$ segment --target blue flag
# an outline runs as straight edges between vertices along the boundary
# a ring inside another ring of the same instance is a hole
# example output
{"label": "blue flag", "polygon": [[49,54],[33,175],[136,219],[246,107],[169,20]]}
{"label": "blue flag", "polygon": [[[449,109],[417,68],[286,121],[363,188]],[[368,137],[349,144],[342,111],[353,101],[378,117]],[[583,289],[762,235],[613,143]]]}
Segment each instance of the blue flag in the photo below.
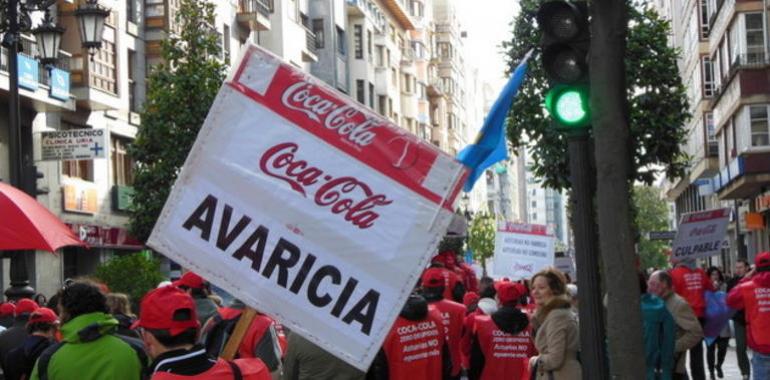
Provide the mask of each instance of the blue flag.
{"label": "blue flag", "polygon": [[527,71],[527,62],[531,55],[531,49],[520,62],[486,117],[483,125],[475,141],[458,153],[456,158],[471,170],[464,186],[464,191],[469,193],[477,180],[487,168],[498,162],[508,158],[508,154],[506,140],[505,121],[514,99],[523,81]]}

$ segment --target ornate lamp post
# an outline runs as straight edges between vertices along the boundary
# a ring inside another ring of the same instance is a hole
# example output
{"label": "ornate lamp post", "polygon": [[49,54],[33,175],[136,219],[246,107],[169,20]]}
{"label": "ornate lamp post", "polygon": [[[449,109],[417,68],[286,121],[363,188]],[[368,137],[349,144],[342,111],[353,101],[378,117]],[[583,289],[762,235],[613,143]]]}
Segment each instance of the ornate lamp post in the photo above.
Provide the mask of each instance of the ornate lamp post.
{"label": "ornate lamp post", "polygon": [[[20,121],[18,61],[17,54],[20,50],[20,38],[22,32],[31,32],[36,37],[40,62],[49,67],[56,62],[64,29],[53,22],[49,9],[57,0],[0,0],[0,31],[3,35],[2,46],[6,48],[8,57],[9,93],[9,155],[11,184],[35,197],[37,173],[33,165],[31,146],[26,152],[22,141],[31,141],[31,128],[22,129]],[[87,39],[81,36],[84,47],[92,50],[101,46],[101,33],[105,19],[109,12],[98,5],[95,0],[87,0],[85,4],[75,12],[81,27],[90,27]],[[26,257],[31,253],[24,251],[14,251],[11,257],[11,287],[5,292],[9,300],[34,296],[34,290],[29,285],[26,263]],[[44,12],[43,22],[38,27],[32,28],[31,15],[36,12]]]}

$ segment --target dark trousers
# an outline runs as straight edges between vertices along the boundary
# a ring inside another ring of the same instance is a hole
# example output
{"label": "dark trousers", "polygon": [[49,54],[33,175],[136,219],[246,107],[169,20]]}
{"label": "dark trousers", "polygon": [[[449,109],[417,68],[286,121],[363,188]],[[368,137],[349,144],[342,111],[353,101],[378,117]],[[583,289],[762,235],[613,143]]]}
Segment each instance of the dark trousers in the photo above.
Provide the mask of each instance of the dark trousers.
{"label": "dark trousers", "polygon": [[713,376],[715,368],[721,369],[725,359],[727,351],[729,341],[729,337],[718,337],[712,344],[707,346],[707,351],[706,356],[709,373]]}
{"label": "dark trousers", "polygon": [[746,328],[745,323],[735,322],[734,325],[735,333],[736,349],[736,353],[738,364],[740,371],[743,376],[750,376],[750,364],[749,359],[747,354],[746,333]]}
{"label": "dark trousers", "polygon": [[[690,374],[692,380],[704,380],[706,379],[705,375],[703,357],[704,357],[703,348],[703,339],[697,343],[697,344],[690,348],[689,352]],[[705,319],[699,318],[700,323],[702,328],[705,324]]]}
{"label": "dark trousers", "polygon": [[672,380],[689,380],[689,379],[686,373],[683,374],[674,372],[672,376]]}

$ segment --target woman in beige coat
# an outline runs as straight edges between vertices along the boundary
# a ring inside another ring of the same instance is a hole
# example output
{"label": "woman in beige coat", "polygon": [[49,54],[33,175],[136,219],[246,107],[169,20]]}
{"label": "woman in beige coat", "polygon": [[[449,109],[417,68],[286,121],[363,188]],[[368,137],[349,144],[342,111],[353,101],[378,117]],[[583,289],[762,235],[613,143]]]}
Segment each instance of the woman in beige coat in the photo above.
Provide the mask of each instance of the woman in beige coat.
{"label": "woman in beige coat", "polygon": [[536,373],[535,380],[580,380],[582,376],[582,370],[577,356],[579,349],[579,333],[577,319],[571,309],[571,305],[566,296],[566,282],[564,276],[555,269],[545,269],[535,275],[532,279],[532,295],[538,307],[532,319],[535,335],[534,343],[540,355],[530,358],[530,366]]}

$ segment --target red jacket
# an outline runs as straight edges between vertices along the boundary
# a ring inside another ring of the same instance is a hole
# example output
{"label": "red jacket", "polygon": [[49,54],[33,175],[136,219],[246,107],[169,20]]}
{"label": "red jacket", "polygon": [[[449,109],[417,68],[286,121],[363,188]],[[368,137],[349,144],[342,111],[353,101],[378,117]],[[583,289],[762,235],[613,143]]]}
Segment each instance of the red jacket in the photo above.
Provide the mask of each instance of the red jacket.
{"label": "red jacket", "polygon": [[461,370],[461,356],[460,343],[463,329],[463,325],[466,309],[464,305],[445,299],[430,303],[440,312],[450,353],[452,365],[452,376],[458,375]]}
{"label": "red jacket", "polygon": [[[160,371],[152,374],[151,380],[224,380],[235,379],[232,365],[223,359],[218,359],[217,363],[207,371],[196,375],[179,375]],[[271,376],[264,364],[258,359],[236,359],[234,363],[240,371],[243,380],[272,380]]]}
{"label": "red jacket", "polygon": [[471,266],[465,263],[460,263],[459,268],[463,273],[463,282],[467,291],[474,292],[478,292],[478,280],[475,272]]}
{"label": "red jacket", "polygon": [[684,298],[691,307],[698,318],[704,318],[706,305],[704,294],[705,290],[714,291],[713,284],[703,270],[699,268],[691,269],[684,266],[679,266],[669,271],[672,278],[674,291],[679,295]]}
{"label": "red jacket", "polygon": [[770,272],[761,272],[748,279],[742,280],[740,284],[732,289],[727,296],[727,305],[732,308],[738,310],[745,309],[746,328],[747,344],[751,349],[764,355],[770,354]]}
{"label": "red jacket", "polygon": [[476,316],[486,315],[479,307],[464,318],[462,335],[460,343],[461,359],[463,368],[468,370],[470,363],[470,358],[472,346],[472,340],[475,324]]}
{"label": "red jacket", "polygon": [[441,316],[435,307],[430,304],[428,316],[424,320],[413,321],[399,316],[390,331],[384,342],[382,349],[387,360],[387,367],[390,380],[425,380],[442,379],[443,373],[442,357],[446,339]]}
{"label": "red jacket", "polygon": [[[480,371],[479,380],[515,379],[529,380],[529,358],[535,355],[535,350],[531,335],[531,328],[527,327],[524,331],[514,335],[504,332],[496,325],[491,316],[482,315],[475,318],[474,336],[483,357],[483,367]],[[479,371],[470,371],[475,374]]]}

